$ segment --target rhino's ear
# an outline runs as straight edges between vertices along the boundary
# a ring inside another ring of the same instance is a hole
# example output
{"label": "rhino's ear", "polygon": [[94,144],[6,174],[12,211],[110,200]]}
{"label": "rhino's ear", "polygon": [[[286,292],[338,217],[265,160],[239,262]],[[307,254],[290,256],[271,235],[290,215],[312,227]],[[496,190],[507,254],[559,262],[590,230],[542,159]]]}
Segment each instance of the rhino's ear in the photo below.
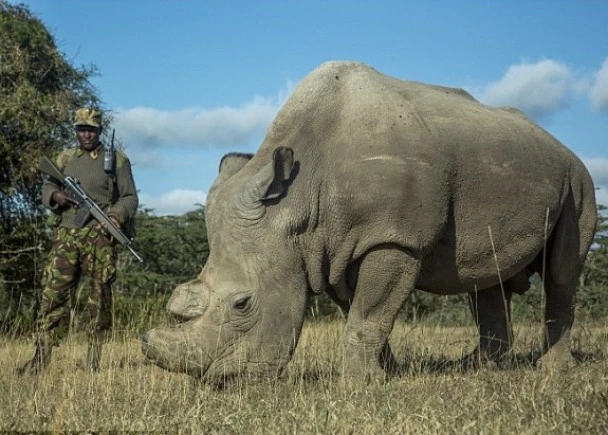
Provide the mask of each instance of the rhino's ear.
{"label": "rhino's ear", "polygon": [[231,177],[239,171],[254,155],[250,153],[228,153],[223,156],[220,162],[219,169],[219,173],[214,183],[216,186],[222,183]]}
{"label": "rhino's ear", "polygon": [[287,147],[279,147],[273,152],[272,175],[265,180],[261,180],[260,188],[260,193],[263,193],[260,199],[262,200],[267,200],[276,199],[284,193],[285,189],[284,183],[290,179],[294,165],[294,154],[292,149]]}
{"label": "rhino's ear", "polygon": [[219,173],[209,190],[208,195],[219,186],[239,171],[253,156],[253,154],[247,153],[240,153],[233,152],[224,155],[220,162],[219,169]]}
{"label": "rhino's ear", "polygon": [[250,153],[228,153],[223,156],[220,162],[219,169],[219,174],[223,177],[228,178],[237,173],[254,155]]}
{"label": "rhino's ear", "polygon": [[234,211],[237,215],[249,222],[256,222],[264,216],[265,210],[264,201],[275,199],[280,197],[286,191],[286,183],[291,177],[294,166],[294,157],[292,149],[285,147],[278,147],[273,154],[273,159],[256,173],[252,178],[248,180],[238,192],[238,199],[235,203]]}

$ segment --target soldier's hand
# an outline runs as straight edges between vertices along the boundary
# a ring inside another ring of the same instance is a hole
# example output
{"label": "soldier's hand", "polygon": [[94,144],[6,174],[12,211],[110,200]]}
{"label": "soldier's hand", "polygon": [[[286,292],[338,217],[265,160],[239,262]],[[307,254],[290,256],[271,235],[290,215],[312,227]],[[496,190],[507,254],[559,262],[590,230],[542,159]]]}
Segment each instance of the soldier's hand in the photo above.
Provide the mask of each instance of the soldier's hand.
{"label": "soldier's hand", "polygon": [[[115,242],[115,238],[114,237],[109,230],[109,229],[106,224],[98,223],[98,227],[102,229],[105,233],[106,237],[112,242],[114,243]],[[115,216],[108,216],[111,222],[112,222],[119,228],[120,228],[120,224]]]}
{"label": "soldier's hand", "polygon": [[60,206],[64,206],[69,204],[73,205],[77,205],[79,203],[72,198],[66,192],[62,190],[58,190],[58,191],[53,192],[52,197],[53,201],[57,203]]}
{"label": "soldier's hand", "polygon": [[115,216],[109,216],[110,219],[119,229],[121,226],[118,220]]}

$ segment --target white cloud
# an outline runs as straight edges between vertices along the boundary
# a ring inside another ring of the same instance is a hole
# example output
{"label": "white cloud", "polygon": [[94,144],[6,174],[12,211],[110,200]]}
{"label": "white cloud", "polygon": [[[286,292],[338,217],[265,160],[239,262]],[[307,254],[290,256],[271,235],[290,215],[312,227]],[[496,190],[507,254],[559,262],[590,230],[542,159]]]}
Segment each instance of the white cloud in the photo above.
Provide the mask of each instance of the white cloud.
{"label": "white cloud", "polygon": [[115,124],[117,133],[128,150],[132,147],[144,147],[148,149],[159,146],[178,147],[186,146],[207,147],[213,146],[236,147],[251,140],[264,133],[279,109],[280,105],[278,98],[270,98],[256,97],[250,102],[238,107],[224,107],[209,109],[196,107],[173,111],[162,110],[146,107],[138,107],[117,110],[115,116]]}
{"label": "white cloud", "polygon": [[159,153],[155,152],[154,150],[146,149],[142,147],[134,147],[128,146],[125,150],[131,162],[134,166],[138,168],[143,167],[166,167],[168,163],[166,157],[164,157]]}
{"label": "white cloud", "polygon": [[594,108],[598,110],[608,110],[608,58],[606,58],[601,67],[596,73],[594,77],[593,82],[589,91],[589,98]]}
{"label": "white cloud", "polygon": [[158,196],[154,196],[143,193],[139,195],[139,201],[141,206],[146,209],[152,209],[154,214],[159,216],[166,215],[180,215],[198,208],[198,204],[204,204],[206,199],[206,192],[195,190],[176,189]]}
{"label": "white cloud", "polygon": [[604,157],[598,157],[596,158],[588,158],[583,160],[593,178],[596,189],[596,203],[608,206],[608,158]]}
{"label": "white cloud", "polygon": [[573,93],[580,92],[581,82],[576,81],[574,75],[565,64],[548,59],[533,63],[523,62],[517,65],[510,66],[501,79],[486,86],[480,98],[481,101],[487,104],[499,106],[513,106],[532,115],[544,115],[552,112],[567,104]]}
{"label": "white cloud", "polygon": [[604,157],[598,157],[592,158],[583,159],[584,163],[588,169],[591,174],[593,179],[596,186],[603,186],[608,187],[608,158]]}
{"label": "white cloud", "polygon": [[606,187],[600,187],[596,192],[596,200],[597,204],[601,204],[607,207],[608,207],[608,188]]}
{"label": "white cloud", "polygon": [[113,112],[113,123],[119,143],[124,146],[132,162],[142,167],[161,167],[167,165],[166,156],[158,152],[162,148],[165,152],[173,149],[222,147],[234,150],[240,150],[253,145],[257,146],[280,108],[290,95],[297,83],[288,80],[275,97],[255,97],[250,101],[238,107],[201,108],[195,107],[171,111],[163,110],[147,107],[135,107],[127,109],[118,109]]}

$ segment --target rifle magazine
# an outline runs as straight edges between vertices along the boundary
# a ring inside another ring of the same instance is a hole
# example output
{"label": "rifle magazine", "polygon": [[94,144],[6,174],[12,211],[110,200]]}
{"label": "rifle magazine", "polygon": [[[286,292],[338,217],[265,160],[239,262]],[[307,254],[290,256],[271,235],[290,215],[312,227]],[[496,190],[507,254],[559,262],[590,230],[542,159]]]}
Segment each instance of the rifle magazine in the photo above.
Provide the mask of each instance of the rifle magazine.
{"label": "rifle magazine", "polygon": [[91,216],[91,214],[89,208],[85,206],[80,208],[74,220],[75,224],[80,228],[82,228],[86,225],[89,220]]}

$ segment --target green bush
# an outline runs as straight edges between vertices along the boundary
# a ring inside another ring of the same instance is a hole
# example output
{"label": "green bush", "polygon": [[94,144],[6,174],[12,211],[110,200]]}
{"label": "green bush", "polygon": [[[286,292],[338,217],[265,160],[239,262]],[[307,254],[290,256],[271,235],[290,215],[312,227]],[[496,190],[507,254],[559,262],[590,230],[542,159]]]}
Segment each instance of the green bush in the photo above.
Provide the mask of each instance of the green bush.
{"label": "green bush", "polygon": [[114,330],[142,333],[154,327],[169,324],[169,317],[165,307],[171,294],[156,292],[151,292],[144,296],[137,296],[128,294],[121,292],[114,292]]}

